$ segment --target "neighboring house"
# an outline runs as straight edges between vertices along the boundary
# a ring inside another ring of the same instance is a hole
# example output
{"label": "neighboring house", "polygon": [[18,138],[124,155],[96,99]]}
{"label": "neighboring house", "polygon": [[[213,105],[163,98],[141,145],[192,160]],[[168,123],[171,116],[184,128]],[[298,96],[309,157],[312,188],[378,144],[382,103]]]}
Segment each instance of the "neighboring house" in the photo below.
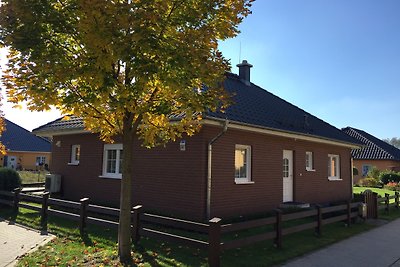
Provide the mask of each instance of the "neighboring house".
{"label": "neighboring house", "polygon": [[6,130],[1,134],[0,139],[1,143],[6,146],[6,155],[0,157],[0,166],[21,170],[37,170],[47,168],[49,168],[51,160],[51,142],[41,137],[36,136],[27,130],[8,120],[4,119]]}
{"label": "neighboring house", "polygon": [[356,183],[362,178],[366,176],[371,168],[374,166],[380,170],[389,170],[400,171],[400,149],[397,148],[369,134],[364,131],[349,127],[347,127],[341,130],[346,133],[350,136],[358,140],[363,144],[362,148],[352,150],[352,154],[354,167],[357,169],[358,174],[354,176],[354,183]]}
{"label": "neighboring house", "polygon": [[[239,75],[228,74],[224,83],[225,89],[233,95],[234,104],[229,107],[225,113],[206,113],[203,117],[203,126],[199,133],[191,137],[185,137],[164,147],[149,149],[142,147],[136,141],[133,165],[133,204],[143,204],[145,209],[158,211],[167,214],[201,220],[216,216],[225,218],[270,211],[285,202],[325,203],[352,199],[352,182],[351,149],[359,146],[358,142],[336,128],[250,82],[250,64],[244,62],[239,65]],[[62,175],[62,187],[64,198],[76,200],[88,196],[92,202],[118,206],[120,186],[122,145],[118,138],[115,144],[108,144],[100,141],[98,135],[87,132],[80,118],[73,117],[69,120],[58,119],[34,130],[35,134],[53,138],[53,172]]]}

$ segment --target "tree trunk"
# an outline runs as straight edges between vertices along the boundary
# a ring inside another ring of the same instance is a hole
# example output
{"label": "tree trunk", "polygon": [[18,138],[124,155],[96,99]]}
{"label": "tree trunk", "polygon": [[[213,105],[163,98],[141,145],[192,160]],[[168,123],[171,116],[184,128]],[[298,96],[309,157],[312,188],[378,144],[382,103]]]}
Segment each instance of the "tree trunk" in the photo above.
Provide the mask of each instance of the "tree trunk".
{"label": "tree trunk", "polygon": [[123,122],[123,151],[122,170],[122,174],[120,198],[120,210],[118,234],[118,248],[120,261],[123,263],[129,263],[131,260],[131,212],[132,202],[131,198],[132,186],[132,174],[133,152],[133,148],[135,128],[132,124],[133,120],[132,116],[126,115]]}

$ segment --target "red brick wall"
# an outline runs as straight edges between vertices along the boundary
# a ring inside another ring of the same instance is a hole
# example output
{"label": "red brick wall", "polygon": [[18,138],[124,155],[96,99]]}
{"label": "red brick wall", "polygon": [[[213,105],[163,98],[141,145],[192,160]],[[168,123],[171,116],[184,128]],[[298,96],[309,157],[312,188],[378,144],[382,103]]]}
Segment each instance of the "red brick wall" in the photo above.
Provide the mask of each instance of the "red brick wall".
{"label": "red brick wall", "polygon": [[[259,134],[229,129],[213,144],[211,216],[230,217],[268,211],[277,207],[282,201],[282,157],[283,149],[294,151],[294,201],[316,203],[351,199],[350,149]],[[197,219],[204,219],[206,210],[207,145],[209,141],[221,131],[221,127],[204,127],[202,131],[194,137],[186,138],[186,151],[179,151],[179,141],[160,148],[150,149],[136,147],[134,162],[133,193],[133,204],[143,204],[146,209]],[[53,142],[61,141],[61,147],[53,146],[53,172],[63,174],[63,193],[66,198],[76,200],[88,196],[92,202],[117,206],[119,201],[120,179],[98,178],[102,173],[103,144],[92,133],[82,135],[55,136]],[[234,154],[235,144],[252,145],[252,179],[255,184],[234,184]],[[327,181],[327,154],[340,154],[342,181]],[[81,158],[79,166],[71,166],[67,164],[70,159],[70,147],[75,144],[81,144]],[[314,151],[314,160],[315,172],[305,171],[305,151]]]}
{"label": "red brick wall", "polygon": [[[294,150],[294,201],[314,203],[319,203],[351,199],[350,149],[340,147],[265,135],[229,129],[213,146],[213,179],[211,200],[212,204],[211,216],[229,217],[262,212],[277,208],[283,199],[282,162],[283,150]],[[255,184],[234,184],[234,152],[235,144],[252,145],[252,179]],[[342,181],[329,181],[327,177],[328,169],[328,154],[340,154],[341,174]],[[315,171],[311,172],[305,170],[305,151],[312,151],[314,155],[314,165]],[[203,131],[206,139],[210,140],[220,129],[207,128]]]}
{"label": "red brick wall", "polygon": [[362,178],[362,166],[365,165],[369,165],[377,167],[380,170],[391,170],[400,171],[400,161],[384,160],[353,160],[353,164],[358,170],[358,175],[354,175],[354,183],[356,183]]}
{"label": "red brick wall", "polygon": [[[179,141],[165,146],[152,149],[147,149],[139,145],[135,146],[133,186],[133,204],[142,204],[148,210],[155,210],[179,216],[201,218],[205,217],[205,156],[205,146],[201,139],[201,134],[191,138],[186,138],[186,151],[179,151]],[[54,144],[61,140],[61,147],[53,146],[53,172],[62,174],[62,180],[63,196],[68,199],[77,200],[83,197],[89,197],[91,202],[118,207],[120,191],[120,179],[100,178],[102,173],[103,143],[99,141],[96,135],[88,134],[77,135],[55,136],[53,142]],[[70,160],[71,146],[78,143],[81,147],[81,158],[78,166],[72,166],[67,164]]]}

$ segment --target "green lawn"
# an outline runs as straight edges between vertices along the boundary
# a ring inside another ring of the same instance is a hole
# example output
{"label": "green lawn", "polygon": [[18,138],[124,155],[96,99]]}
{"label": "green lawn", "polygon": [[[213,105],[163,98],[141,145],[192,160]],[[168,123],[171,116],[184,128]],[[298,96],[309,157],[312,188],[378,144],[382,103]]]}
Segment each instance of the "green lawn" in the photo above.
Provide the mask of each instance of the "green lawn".
{"label": "green lawn", "polygon": [[[77,223],[54,217],[49,217],[49,231],[55,234],[57,238],[35,252],[24,257],[19,261],[18,266],[110,266],[122,266],[118,263],[117,252],[117,234],[115,230],[93,226],[88,227],[88,235],[82,238],[77,229]],[[290,259],[320,248],[375,227],[365,223],[358,223],[346,228],[342,222],[323,227],[323,237],[316,237],[313,230],[309,230],[283,237],[283,249],[276,249],[272,244],[272,240],[262,242],[243,248],[226,251],[221,258],[221,266],[272,266],[285,262]],[[136,266],[207,266],[207,252],[152,239],[143,238],[138,246],[133,247],[133,258]],[[19,213],[15,220],[19,223],[38,229],[40,220],[38,213],[21,208]],[[10,209],[0,209],[0,217],[12,219],[12,213]],[[391,212],[392,217],[396,213],[399,218],[400,212]]]}
{"label": "green lawn", "polygon": [[385,193],[387,193],[391,195],[394,195],[395,193],[395,191],[384,189],[379,188],[363,187],[353,187],[353,193],[361,193],[368,189],[369,190],[370,190],[377,193],[382,197],[386,196],[385,195]]}

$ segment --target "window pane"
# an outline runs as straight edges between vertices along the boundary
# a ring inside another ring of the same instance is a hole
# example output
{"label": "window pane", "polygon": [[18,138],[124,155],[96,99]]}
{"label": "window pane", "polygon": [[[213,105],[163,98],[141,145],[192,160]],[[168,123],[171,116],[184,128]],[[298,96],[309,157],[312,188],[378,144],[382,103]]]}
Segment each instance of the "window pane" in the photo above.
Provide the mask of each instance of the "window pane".
{"label": "window pane", "polygon": [[75,161],[79,161],[80,157],[80,146],[76,146],[75,149]]}
{"label": "window pane", "polygon": [[119,173],[122,174],[122,166],[123,154],[123,150],[119,150],[120,154],[119,155]]}
{"label": "window pane", "polygon": [[117,150],[107,150],[107,173],[116,173],[116,162]]}
{"label": "window pane", "polygon": [[284,158],[283,161],[283,177],[289,177],[289,160],[286,158]]}
{"label": "window pane", "polygon": [[247,178],[247,149],[243,148],[237,148],[235,151],[235,178]]}
{"label": "window pane", "polygon": [[333,157],[332,160],[332,170],[333,172],[332,171],[332,176],[336,177],[337,175],[337,157]]}

